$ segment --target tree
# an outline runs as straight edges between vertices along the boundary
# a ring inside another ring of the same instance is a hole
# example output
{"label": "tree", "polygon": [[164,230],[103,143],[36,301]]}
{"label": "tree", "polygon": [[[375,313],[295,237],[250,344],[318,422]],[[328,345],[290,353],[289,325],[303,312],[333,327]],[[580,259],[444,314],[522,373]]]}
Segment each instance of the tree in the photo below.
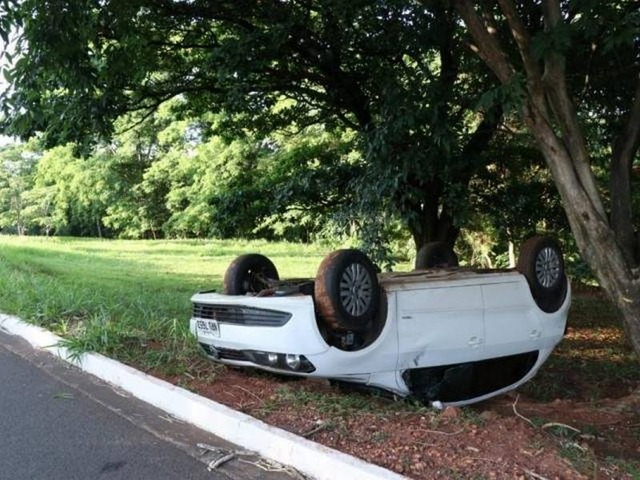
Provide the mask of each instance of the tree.
{"label": "tree", "polygon": [[[34,178],[34,190],[30,193],[33,195],[37,192],[49,198],[48,214],[38,222],[47,230],[62,234],[78,236],[110,236],[105,232],[102,219],[106,212],[107,207],[111,202],[112,183],[109,177],[109,165],[99,156],[92,156],[85,159],[75,156],[73,143],[47,150],[43,153],[36,166]],[[46,204],[46,198],[40,200]]]}
{"label": "tree", "polygon": [[[218,135],[204,137],[201,132],[208,129],[208,123],[218,121],[217,117],[187,121],[174,121],[158,134],[157,156],[143,173],[140,182],[131,186],[130,191],[166,208],[162,229],[167,236],[192,237],[214,236],[219,238],[236,237],[250,238],[255,237],[285,239],[295,241],[308,241],[321,230],[335,208],[351,199],[345,193],[352,174],[359,172],[358,155],[352,155],[353,133],[347,133],[342,136],[318,126],[307,127],[303,132],[289,131],[264,139],[248,134],[231,140]],[[122,224],[136,225],[138,221],[130,217],[133,211],[123,204],[120,209]],[[114,208],[110,208],[106,222],[114,226],[112,219]]]}
{"label": "tree", "polygon": [[[123,132],[111,139],[108,145],[103,145],[93,150],[92,157],[97,157],[93,164],[106,164],[106,174],[108,178],[106,187],[109,199],[103,221],[117,236],[128,238],[157,238],[163,236],[163,226],[170,214],[165,203],[167,178],[162,179],[158,188],[148,189],[144,182],[147,172],[174,149],[179,149],[185,144],[182,129],[186,128],[188,122],[177,122],[166,106],[142,122],[135,116],[128,115],[118,119],[117,124]],[[167,131],[176,132],[169,141],[163,140],[167,135]],[[129,127],[136,124],[135,130]]]}
{"label": "tree", "polygon": [[359,148],[371,169],[369,190],[383,193],[407,224],[418,247],[431,240],[455,241],[460,226],[457,220],[466,207],[467,186],[501,118],[499,107],[478,114],[474,109],[481,91],[487,88],[488,78],[480,62],[463,48],[455,11],[434,3],[428,10],[415,1],[395,0],[381,2],[320,0],[287,2],[139,0],[135,1],[59,0],[15,0],[4,22],[21,28],[16,48],[22,55],[9,72],[14,89],[4,93],[2,130],[24,136],[43,131],[49,145],[90,138],[99,133],[111,136],[115,119],[127,112],[151,113],[170,98],[182,98],[181,112],[196,119],[205,113],[226,113],[226,132],[248,130],[266,133],[295,124],[300,130],[314,124],[353,129],[360,134]]}
{"label": "tree", "polygon": [[19,235],[24,235],[28,231],[33,213],[32,203],[28,194],[32,187],[35,167],[39,153],[33,151],[26,145],[11,145],[0,149],[0,227],[13,231]]}
{"label": "tree", "polygon": [[[331,131],[316,125],[296,134],[284,132],[273,137],[270,147],[272,151],[263,163],[263,171],[259,180],[260,188],[269,198],[269,211],[256,230],[260,233],[271,232],[271,236],[292,241],[309,241],[318,236],[333,236],[337,233],[345,233],[358,215],[358,209],[354,207],[358,199],[358,189],[353,179],[362,179],[364,167],[362,156],[356,147],[357,133],[352,130],[339,131],[335,129]],[[369,219],[373,212],[367,211]],[[365,230],[360,228],[358,234]]]}
{"label": "tree", "polygon": [[[520,116],[533,136],[551,171],[578,246],[609,297],[623,314],[625,329],[636,351],[640,355],[640,288],[637,226],[634,222],[632,194],[632,170],[640,142],[640,14],[635,1],[585,2],[562,2],[558,0],[543,0],[541,5],[522,4],[507,0],[499,0],[494,8],[483,6],[476,7],[471,0],[454,0],[454,5],[462,17],[473,40],[472,48],[490,68],[505,87],[517,93]],[[610,181],[608,190],[597,184],[593,169],[594,147],[585,134],[587,127],[597,122],[599,134],[610,141],[605,164]]]}

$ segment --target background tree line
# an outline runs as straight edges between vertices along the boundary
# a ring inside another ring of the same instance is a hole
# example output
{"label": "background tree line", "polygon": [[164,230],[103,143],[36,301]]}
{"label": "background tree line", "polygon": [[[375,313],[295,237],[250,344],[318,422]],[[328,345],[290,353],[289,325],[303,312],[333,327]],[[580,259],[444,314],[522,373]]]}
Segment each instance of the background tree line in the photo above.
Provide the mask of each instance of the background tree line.
{"label": "background tree line", "polygon": [[[296,242],[327,241],[364,245],[388,265],[396,259],[409,260],[414,250],[411,234],[403,225],[402,212],[383,196],[360,203],[369,177],[359,145],[363,141],[355,130],[314,125],[299,131],[292,126],[268,136],[230,131],[222,135],[216,114],[190,120],[178,119],[172,112],[177,101],[166,105],[140,124],[131,115],[120,119],[117,126],[124,132],[81,153],[73,142],[47,149],[39,138],[0,149],[0,228],[6,233],[131,238],[261,238]],[[483,266],[508,265],[508,245],[542,228],[567,237],[568,230],[557,195],[541,159],[523,134],[506,148],[498,139],[488,150],[496,159],[470,180],[466,211],[467,225],[457,244],[471,263]]]}
{"label": "background tree line", "polygon": [[[286,132],[267,139],[247,135],[230,139],[204,133],[217,119],[177,120],[164,108],[143,124],[81,154],[73,143],[46,149],[38,138],[0,149],[0,200],[2,207],[0,225],[6,233],[134,238],[247,237],[273,238],[310,242],[323,227],[322,215],[327,216],[341,191],[357,169],[359,159],[348,132],[331,134],[318,127],[310,127],[301,134],[290,136]],[[130,119],[122,119],[122,124],[129,127]]]}

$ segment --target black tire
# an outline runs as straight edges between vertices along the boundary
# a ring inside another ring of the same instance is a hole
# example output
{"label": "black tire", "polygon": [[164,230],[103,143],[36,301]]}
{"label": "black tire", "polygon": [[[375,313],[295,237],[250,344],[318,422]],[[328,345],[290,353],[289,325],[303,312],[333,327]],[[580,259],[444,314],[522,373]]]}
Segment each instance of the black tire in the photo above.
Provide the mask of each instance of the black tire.
{"label": "black tire", "polygon": [[275,265],[266,257],[260,254],[247,254],[238,257],[230,264],[226,271],[223,282],[223,292],[228,295],[244,295],[248,293],[257,293],[269,287],[269,281],[276,281],[280,279]]}
{"label": "black tire", "polygon": [[450,246],[444,242],[438,242],[431,242],[424,245],[420,248],[416,256],[415,267],[416,270],[422,269],[456,267],[459,265],[457,256]]}
{"label": "black tire", "polygon": [[335,330],[352,330],[361,331],[371,326],[377,315],[380,302],[380,290],[375,266],[363,252],[353,249],[337,250],[324,258],[318,270],[315,283],[315,296],[316,308],[328,327]]}
{"label": "black tire", "polygon": [[533,298],[541,310],[548,313],[552,313],[558,310],[563,304],[567,294],[567,280],[562,252],[556,241],[549,237],[541,236],[535,236],[528,239],[522,244],[516,268],[528,281]]}

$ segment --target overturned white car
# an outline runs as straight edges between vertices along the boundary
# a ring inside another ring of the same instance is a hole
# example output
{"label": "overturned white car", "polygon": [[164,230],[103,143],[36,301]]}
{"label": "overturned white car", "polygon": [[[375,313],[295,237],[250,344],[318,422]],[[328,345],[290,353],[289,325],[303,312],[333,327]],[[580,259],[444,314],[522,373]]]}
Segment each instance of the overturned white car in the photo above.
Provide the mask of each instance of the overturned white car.
{"label": "overturned white car", "polygon": [[277,270],[270,260],[258,253],[239,256],[229,267],[224,278],[224,294],[205,292],[194,295],[190,328],[209,357],[216,362],[237,366],[247,366],[290,375],[324,377],[341,384],[381,389],[402,396],[414,396],[422,401],[458,405],[476,402],[515,388],[533,377],[564,335],[571,294],[560,248],[552,238],[537,236],[526,241],[522,246],[516,269],[482,270],[458,267],[455,253],[443,243],[428,244],[419,252],[414,272],[379,274],[366,255],[357,250],[339,250],[328,255],[321,264],[315,279],[279,280]]}

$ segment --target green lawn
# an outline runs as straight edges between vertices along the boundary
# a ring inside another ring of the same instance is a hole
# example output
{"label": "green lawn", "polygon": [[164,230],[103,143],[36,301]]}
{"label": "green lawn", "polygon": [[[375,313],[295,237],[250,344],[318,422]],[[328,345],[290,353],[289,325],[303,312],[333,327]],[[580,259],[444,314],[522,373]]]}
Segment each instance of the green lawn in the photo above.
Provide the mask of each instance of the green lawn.
{"label": "green lawn", "polygon": [[[179,371],[186,356],[197,355],[197,350],[187,331],[190,312],[190,296],[200,290],[220,288],[226,267],[237,255],[250,252],[264,252],[274,261],[282,277],[312,277],[328,247],[282,243],[206,240],[158,241],[140,241],[0,236],[0,311],[17,315],[30,322],[41,325],[69,338],[67,345],[77,352],[88,350],[103,352],[126,361],[132,356],[149,368],[164,367]],[[158,344],[164,348],[153,349],[145,348],[150,344]]]}

